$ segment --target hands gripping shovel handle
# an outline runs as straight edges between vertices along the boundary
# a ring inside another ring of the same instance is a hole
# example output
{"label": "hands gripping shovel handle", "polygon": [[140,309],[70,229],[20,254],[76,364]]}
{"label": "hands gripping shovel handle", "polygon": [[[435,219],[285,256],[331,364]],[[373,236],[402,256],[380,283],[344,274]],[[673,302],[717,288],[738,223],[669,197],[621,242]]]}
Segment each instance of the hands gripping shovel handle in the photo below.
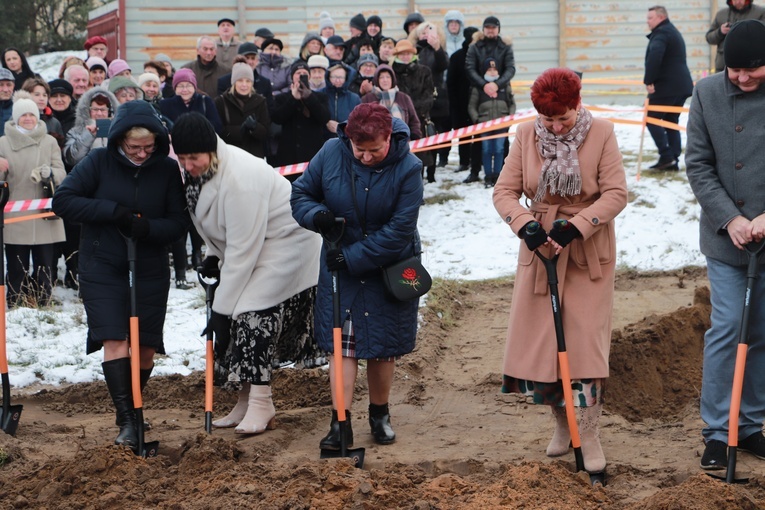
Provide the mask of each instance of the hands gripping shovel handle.
{"label": "hands gripping shovel handle", "polygon": [[6,346],[6,321],[5,278],[4,241],[3,237],[4,223],[4,208],[9,198],[9,190],[8,183],[0,180],[0,304],[0,376],[2,380],[2,389],[3,397],[2,414],[0,414],[0,426],[4,432],[10,435],[15,435],[23,407],[22,405],[11,405],[10,385]]}
{"label": "hands gripping shovel handle", "polygon": [[[581,441],[576,416],[571,385],[570,367],[563,328],[561,306],[558,289],[557,262],[560,255],[557,254],[550,258],[544,257],[537,248],[534,252],[544,265],[548,279],[556,336],[558,356],[567,420],[571,437],[571,441],[575,456],[576,472],[585,471],[584,462],[581,446]],[[525,234],[530,236],[538,233],[542,226],[537,222],[531,222],[526,226]],[[605,485],[605,473],[589,473],[591,483]],[[569,223],[565,220],[556,220],[557,228],[564,230]]]}

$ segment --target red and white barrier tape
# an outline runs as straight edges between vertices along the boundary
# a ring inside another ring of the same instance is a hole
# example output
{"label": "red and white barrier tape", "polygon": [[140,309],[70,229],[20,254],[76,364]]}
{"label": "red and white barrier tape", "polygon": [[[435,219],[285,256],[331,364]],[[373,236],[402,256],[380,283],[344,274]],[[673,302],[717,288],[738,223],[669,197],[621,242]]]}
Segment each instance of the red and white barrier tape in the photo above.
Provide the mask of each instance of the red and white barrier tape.
{"label": "red and white barrier tape", "polygon": [[46,199],[37,199],[13,201],[7,203],[4,209],[4,213],[15,212],[36,211],[46,209],[50,209],[52,206],[52,201],[51,197]]}

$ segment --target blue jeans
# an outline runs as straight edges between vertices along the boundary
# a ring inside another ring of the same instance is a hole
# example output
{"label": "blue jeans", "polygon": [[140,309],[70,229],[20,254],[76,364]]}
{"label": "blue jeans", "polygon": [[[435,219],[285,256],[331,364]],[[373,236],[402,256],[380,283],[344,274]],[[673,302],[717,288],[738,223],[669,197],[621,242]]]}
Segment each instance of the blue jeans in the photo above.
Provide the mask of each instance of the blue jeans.
{"label": "blue jeans", "polygon": [[[485,177],[494,176],[498,176],[503,166],[504,146],[505,138],[500,137],[495,139],[485,140],[481,141],[482,157]],[[496,134],[492,132],[491,134]]]}
{"label": "blue jeans", "polygon": [[[701,431],[706,440],[712,439],[727,442],[728,436],[729,412],[736,353],[746,290],[746,267],[732,266],[707,257],[708,277],[711,287],[711,301],[712,305],[711,328],[705,333],[701,401],[701,417],[708,426]],[[739,438],[744,439],[753,434],[761,432],[765,418],[765,268],[760,265],[751,298],[751,309],[749,323],[749,345],[745,372],[739,423]]]}

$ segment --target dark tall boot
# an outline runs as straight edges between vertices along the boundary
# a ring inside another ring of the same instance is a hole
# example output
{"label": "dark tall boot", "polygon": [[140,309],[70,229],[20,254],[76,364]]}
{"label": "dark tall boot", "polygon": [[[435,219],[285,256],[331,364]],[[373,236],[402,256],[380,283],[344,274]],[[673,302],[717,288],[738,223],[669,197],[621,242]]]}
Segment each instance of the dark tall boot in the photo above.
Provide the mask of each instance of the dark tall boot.
{"label": "dark tall boot", "polygon": [[[341,446],[340,427],[338,419],[337,411],[333,409],[332,412],[332,419],[329,432],[320,442],[320,448],[327,450],[340,450]],[[349,448],[353,446],[353,435],[350,411],[346,410],[346,424],[345,428],[346,438],[346,446]]]}
{"label": "dark tall boot", "polygon": [[431,165],[427,167],[426,171],[427,177],[427,181],[428,183],[432,183],[436,182],[435,175],[436,170],[436,166],[435,165]]}
{"label": "dark tall boot", "polygon": [[390,423],[390,418],[389,407],[387,403],[382,405],[376,405],[369,403],[369,422],[374,440],[379,444],[385,445],[393,443],[396,437]]}
{"label": "dark tall boot", "polygon": [[128,446],[132,448],[136,448],[138,441],[136,427],[136,421],[132,398],[131,381],[131,371],[130,358],[122,358],[101,363],[105,380],[116,410],[116,423],[120,428],[120,432],[115,440],[115,444]]}

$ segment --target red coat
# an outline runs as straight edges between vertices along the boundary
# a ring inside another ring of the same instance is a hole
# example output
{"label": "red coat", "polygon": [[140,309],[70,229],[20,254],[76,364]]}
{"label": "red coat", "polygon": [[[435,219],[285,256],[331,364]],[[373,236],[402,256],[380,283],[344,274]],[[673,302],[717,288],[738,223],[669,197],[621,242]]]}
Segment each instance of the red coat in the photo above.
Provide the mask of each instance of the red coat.
{"label": "red coat", "polygon": [[[561,218],[569,219],[583,235],[562,250],[558,264],[559,289],[563,322],[572,379],[607,378],[616,258],[614,218],[627,205],[627,189],[622,159],[611,122],[594,118],[592,126],[578,153],[582,180],[581,194],[573,197],[546,196],[543,203],[535,203],[520,196],[535,197],[543,160],[537,150],[534,122],[519,124],[516,136],[495,187],[493,198],[495,207],[516,235],[529,221],[538,220],[548,232],[554,220]],[[545,267],[521,240],[520,251],[511,307],[503,373],[516,378],[542,382],[553,382],[559,379],[556,338]],[[553,254],[544,247],[540,249],[547,257]]]}

